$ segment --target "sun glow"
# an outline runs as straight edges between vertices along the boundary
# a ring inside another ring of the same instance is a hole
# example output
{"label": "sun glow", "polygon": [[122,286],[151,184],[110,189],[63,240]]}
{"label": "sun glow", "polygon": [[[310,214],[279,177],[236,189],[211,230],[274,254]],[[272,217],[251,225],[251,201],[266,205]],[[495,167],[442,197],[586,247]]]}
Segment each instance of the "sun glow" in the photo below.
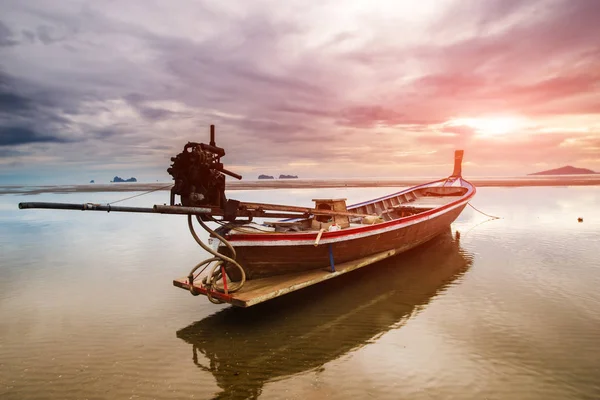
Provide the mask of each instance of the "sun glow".
{"label": "sun glow", "polygon": [[525,126],[524,120],[514,117],[498,117],[496,118],[461,118],[450,121],[450,124],[456,126],[467,126],[473,128],[476,132],[478,134],[482,136],[498,136],[516,132],[519,129]]}

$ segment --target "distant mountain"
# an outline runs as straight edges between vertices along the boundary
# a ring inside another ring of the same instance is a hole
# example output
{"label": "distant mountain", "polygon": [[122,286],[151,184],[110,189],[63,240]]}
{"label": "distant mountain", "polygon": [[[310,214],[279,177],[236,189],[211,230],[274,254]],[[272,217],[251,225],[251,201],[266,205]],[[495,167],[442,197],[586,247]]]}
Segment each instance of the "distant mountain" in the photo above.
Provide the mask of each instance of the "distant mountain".
{"label": "distant mountain", "polygon": [[529,175],[565,175],[586,174],[595,174],[597,173],[589,169],[583,168],[579,168],[571,166],[565,166],[563,167],[549,170],[528,174]]}
{"label": "distant mountain", "polygon": [[262,174],[258,176],[258,179],[274,179],[274,177],[269,175],[264,175]]}
{"label": "distant mountain", "polygon": [[279,177],[279,179],[296,179],[299,177],[294,175],[289,175],[281,174]]}
{"label": "distant mountain", "polygon": [[111,182],[115,183],[126,182],[137,182],[137,179],[134,177],[132,177],[128,179],[124,179],[117,176],[115,176]]}

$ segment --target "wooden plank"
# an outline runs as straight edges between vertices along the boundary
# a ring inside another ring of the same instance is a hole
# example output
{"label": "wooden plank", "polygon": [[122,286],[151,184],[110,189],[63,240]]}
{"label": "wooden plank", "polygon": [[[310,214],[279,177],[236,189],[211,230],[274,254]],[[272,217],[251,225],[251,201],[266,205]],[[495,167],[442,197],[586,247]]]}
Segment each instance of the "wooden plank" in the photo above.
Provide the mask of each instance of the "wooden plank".
{"label": "wooden plank", "polygon": [[452,196],[448,196],[446,197],[419,197],[415,200],[407,204],[408,205],[413,207],[418,206],[424,206],[439,207],[450,203],[457,200],[459,198]]}
{"label": "wooden plank", "polygon": [[301,225],[301,222],[295,221],[270,221],[262,223],[264,224],[264,225],[276,227],[276,226],[283,227],[290,227],[296,225]]}
{"label": "wooden plank", "polygon": [[370,216],[367,214],[358,214],[354,212],[342,211],[337,211],[294,206],[280,205],[275,204],[259,203],[241,202],[239,206],[247,209],[254,210],[261,209],[265,211],[282,211],[303,213],[307,213],[315,215],[347,216]]}
{"label": "wooden plank", "polygon": [[[242,289],[238,292],[228,295],[218,292],[211,292],[211,296],[236,306],[243,307],[248,307],[333,278],[393,256],[402,250],[390,250],[356,260],[336,265],[336,272],[331,272],[329,266],[319,269],[296,273],[275,276],[247,281]],[[173,285],[186,290],[190,290],[190,286],[187,278],[182,278],[173,280]],[[193,285],[197,292],[206,295],[207,291],[201,286],[195,283]]]}
{"label": "wooden plank", "polygon": [[323,198],[315,198],[317,199],[312,199],[313,202],[332,202],[345,201],[348,199],[344,198],[331,198],[327,199]]}
{"label": "wooden plank", "polygon": [[399,204],[385,210],[384,212],[390,212],[394,210],[413,209],[429,210],[435,208],[443,206],[452,202],[457,199],[454,197],[418,197],[416,200],[406,203]]}

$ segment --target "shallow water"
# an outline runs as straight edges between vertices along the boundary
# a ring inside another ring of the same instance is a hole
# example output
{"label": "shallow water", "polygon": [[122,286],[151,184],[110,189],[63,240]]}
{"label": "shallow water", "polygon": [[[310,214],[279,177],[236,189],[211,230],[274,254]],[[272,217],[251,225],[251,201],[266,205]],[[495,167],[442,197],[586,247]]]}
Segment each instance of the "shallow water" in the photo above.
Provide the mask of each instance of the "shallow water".
{"label": "shallow water", "polygon": [[[351,274],[246,310],[214,304],[172,286],[172,279],[185,275],[204,256],[187,231],[185,217],[39,210],[16,210],[18,201],[105,202],[127,197],[128,193],[87,193],[0,196],[0,399],[153,398],[278,398],[501,399],[599,399],[600,389],[600,187],[480,188],[472,204],[486,213],[503,217],[493,221],[468,207],[448,232],[422,247]],[[241,199],[307,205],[313,197],[347,197],[351,203],[390,193],[390,188],[362,189],[235,191],[232,196]],[[122,204],[143,206],[167,201],[167,194],[161,191]]]}

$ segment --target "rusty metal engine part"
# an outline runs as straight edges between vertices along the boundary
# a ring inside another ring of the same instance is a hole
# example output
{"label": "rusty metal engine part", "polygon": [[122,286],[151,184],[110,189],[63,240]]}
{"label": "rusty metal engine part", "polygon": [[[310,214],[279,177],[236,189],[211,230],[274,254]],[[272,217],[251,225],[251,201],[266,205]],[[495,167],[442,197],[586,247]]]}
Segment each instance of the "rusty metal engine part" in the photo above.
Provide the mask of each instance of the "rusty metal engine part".
{"label": "rusty metal engine part", "polygon": [[175,206],[175,196],[180,195],[181,205],[191,207],[203,206],[216,207],[224,210],[227,202],[225,194],[225,174],[241,180],[241,176],[225,169],[220,159],[225,155],[225,149],[216,146],[214,136],[214,125],[211,125],[211,137],[210,144],[192,142],[188,142],[181,153],[171,158],[172,166],[166,170],[173,178],[175,182],[171,192],[170,204]]}

